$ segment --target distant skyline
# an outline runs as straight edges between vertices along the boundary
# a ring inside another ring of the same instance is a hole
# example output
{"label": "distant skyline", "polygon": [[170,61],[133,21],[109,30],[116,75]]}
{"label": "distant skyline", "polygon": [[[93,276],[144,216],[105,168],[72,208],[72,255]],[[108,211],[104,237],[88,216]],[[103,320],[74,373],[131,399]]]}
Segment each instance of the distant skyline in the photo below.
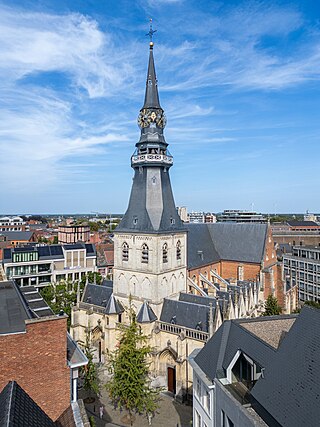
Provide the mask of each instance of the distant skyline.
{"label": "distant skyline", "polygon": [[57,213],[124,212],[127,208],[133,173],[129,162],[140,133],[137,123],[138,113],[143,104],[148,56],[148,21],[151,16],[156,31],[154,53],[161,105],[169,119],[164,133],[175,163],[170,171],[176,206],[186,206],[188,210],[220,212],[226,209],[238,209],[269,213],[287,213],[320,212],[319,186],[320,128],[320,2],[295,0],[264,1],[144,0],[63,0],[0,0],[0,213]]}

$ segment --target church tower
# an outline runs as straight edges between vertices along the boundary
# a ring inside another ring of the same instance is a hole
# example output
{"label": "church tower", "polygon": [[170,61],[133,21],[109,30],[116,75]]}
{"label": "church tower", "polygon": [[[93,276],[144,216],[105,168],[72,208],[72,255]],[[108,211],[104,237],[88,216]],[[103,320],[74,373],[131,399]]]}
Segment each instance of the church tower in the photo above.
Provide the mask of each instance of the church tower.
{"label": "church tower", "polygon": [[173,164],[173,159],[168,150],[168,145],[163,134],[166,123],[166,118],[163,110],[160,105],[153,54],[153,42],[151,41],[144,103],[138,118],[138,123],[141,130],[141,134],[134,153],[131,158],[131,165],[134,171],[133,183],[128,208],[121,222],[114,233],[114,294],[123,301],[131,294],[135,306],[142,305],[138,302],[148,301],[158,313],[164,297],[175,295],[186,290],[187,262],[186,255],[186,248],[187,242],[186,231],[176,209],[170,182],[169,170]]}

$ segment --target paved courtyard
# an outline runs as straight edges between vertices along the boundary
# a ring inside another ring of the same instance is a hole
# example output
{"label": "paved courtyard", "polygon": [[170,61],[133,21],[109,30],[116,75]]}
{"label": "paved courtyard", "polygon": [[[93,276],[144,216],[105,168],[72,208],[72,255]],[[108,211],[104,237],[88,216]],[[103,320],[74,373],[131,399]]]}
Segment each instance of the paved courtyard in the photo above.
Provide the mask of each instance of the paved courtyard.
{"label": "paved courtyard", "polygon": [[[177,402],[171,397],[161,393],[161,398],[159,408],[156,416],[152,418],[151,425],[154,427],[162,427],[166,426],[171,427],[188,427],[192,426],[192,407],[187,405],[181,404]],[[103,386],[100,398],[96,398],[95,402],[89,404],[85,404],[87,411],[89,417],[94,416],[97,427],[108,426],[108,427],[115,426],[127,427],[129,424],[125,423],[123,419],[125,412],[120,412],[119,410],[115,410],[109,399],[108,395]],[[136,415],[136,417],[133,425],[136,427],[149,427],[150,424],[145,416]],[[99,420],[99,409],[102,404],[104,408],[103,420]],[[79,397],[83,399],[86,395],[82,389],[79,393]]]}

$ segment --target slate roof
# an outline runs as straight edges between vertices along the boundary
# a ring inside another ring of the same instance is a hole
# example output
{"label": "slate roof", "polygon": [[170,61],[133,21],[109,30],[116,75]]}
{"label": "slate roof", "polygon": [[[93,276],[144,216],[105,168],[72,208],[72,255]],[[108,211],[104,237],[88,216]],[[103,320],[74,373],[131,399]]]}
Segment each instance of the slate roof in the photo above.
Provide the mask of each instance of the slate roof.
{"label": "slate roof", "polygon": [[19,290],[13,281],[6,281],[4,282],[0,282],[0,334],[7,334],[21,332],[25,331],[25,320],[34,317],[31,311],[28,307],[20,293]]}
{"label": "slate roof", "polygon": [[[136,169],[133,181],[129,204],[126,212],[117,228],[115,229],[115,233],[120,232],[155,233],[180,231],[185,229],[184,225],[179,216],[176,209],[174,200],[168,171],[164,171],[164,168],[160,168],[160,174],[155,185],[158,185],[156,200],[152,200],[152,207],[147,206],[147,194],[153,193],[149,186],[153,186],[148,170],[152,168],[143,167],[142,170]],[[154,215],[157,221],[151,222]],[[159,218],[159,225],[157,222]]]}
{"label": "slate roof", "polygon": [[151,323],[158,319],[157,318],[157,317],[152,309],[146,301],[144,301],[140,308],[138,313],[136,319],[138,323]]}
{"label": "slate roof", "polygon": [[262,224],[222,223],[207,223],[203,224],[187,224],[188,236],[188,270],[223,260],[236,261],[254,263],[260,263],[263,258],[268,225]]}
{"label": "slate roof", "polygon": [[55,427],[54,423],[34,401],[15,381],[10,381],[4,388],[0,394],[0,427]]}
{"label": "slate roof", "polygon": [[121,303],[114,297],[113,293],[112,293],[108,301],[105,309],[105,313],[110,315],[113,314],[119,314],[125,311]]}
{"label": "slate roof", "polygon": [[[320,395],[320,310],[305,306],[299,316],[279,316],[251,319],[241,319],[225,322],[208,342],[204,348],[195,356],[194,361],[207,376],[211,380],[224,376],[226,370],[239,348],[250,357],[264,369],[263,374],[251,389],[251,404],[255,411],[269,424],[270,420],[275,424],[285,427],[300,427],[304,425],[319,425],[320,407],[319,403]],[[276,334],[275,340],[270,340],[270,334]],[[276,324],[280,320],[283,324],[279,329]],[[263,322],[267,322],[267,328],[263,331]],[[280,333],[283,325],[284,333]],[[285,321],[291,319],[291,324]],[[246,327],[251,327],[249,331]]]}
{"label": "slate roof", "polygon": [[68,332],[67,335],[67,355],[68,365],[72,367],[77,367],[85,365],[89,362],[87,358],[77,344],[72,338],[70,334]]}
{"label": "slate roof", "polygon": [[164,300],[160,317],[160,321],[168,323],[171,323],[188,328],[194,329],[198,329],[205,332],[209,332],[208,331],[209,307],[205,305],[196,304],[188,302],[168,299],[165,298]]}
{"label": "slate roof", "polygon": [[34,233],[33,231],[1,231],[0,234],[5,236],[6,238],[6,240],[21,241],[29,241]]}
{"label": "slate roof", "polygon": [[102,307],[106,307],[107,304],[113,292],[113,288],[112,287],[93,284],[87,284],[85,287],[83,296],[82,297],[82,302],[91,304]]}

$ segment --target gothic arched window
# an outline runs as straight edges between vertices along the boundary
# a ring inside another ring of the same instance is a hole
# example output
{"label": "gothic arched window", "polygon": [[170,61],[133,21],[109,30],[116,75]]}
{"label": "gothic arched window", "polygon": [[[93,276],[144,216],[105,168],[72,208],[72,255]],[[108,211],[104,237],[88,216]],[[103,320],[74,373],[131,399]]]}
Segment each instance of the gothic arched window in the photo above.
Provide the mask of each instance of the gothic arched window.
{"label": "gothic arched window", "polygon": [[177,260],[181,260],[181,244],[180,239],[177,243],[176,248],[176,256]]}
{"label": "gothic arched window", "polygon": [[163,263],[167,263],[168,261],[168,247],[166,242],[163,246],[162,251],[163,259]]}
{"label": "gothic arched window", "polygon": [[122,261],[128,261],[129,259],[129,246],[125,241],[122,246]]}
{"label": "gothic arched window", "polygon": [[143,244],[142,249],[142,255],[141,262],[144,263],[148,263],[149,259],[149,249],[147,245],[148,244]]}

